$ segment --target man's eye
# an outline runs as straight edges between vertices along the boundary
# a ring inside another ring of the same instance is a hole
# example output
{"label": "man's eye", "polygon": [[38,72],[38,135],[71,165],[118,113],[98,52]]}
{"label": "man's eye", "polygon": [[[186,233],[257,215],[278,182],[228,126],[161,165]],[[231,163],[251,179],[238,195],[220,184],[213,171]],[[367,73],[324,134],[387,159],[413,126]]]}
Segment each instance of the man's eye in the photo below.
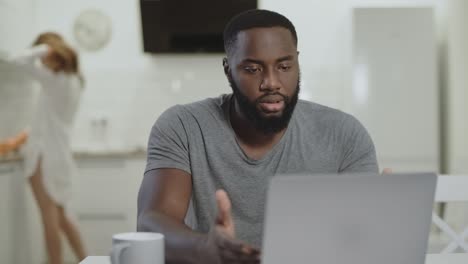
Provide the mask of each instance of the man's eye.
{"label": "man's eye", "polygon": [[282,71],[287,71],[292,68],[290,67],[292,66],[286,65],[279,65],[279,69]]}
{"label": "man's eye", "polygon": [[247,72],[251,73],[255,73],[260,71],[261,70],[257,67],[246,67],[244,68]]}

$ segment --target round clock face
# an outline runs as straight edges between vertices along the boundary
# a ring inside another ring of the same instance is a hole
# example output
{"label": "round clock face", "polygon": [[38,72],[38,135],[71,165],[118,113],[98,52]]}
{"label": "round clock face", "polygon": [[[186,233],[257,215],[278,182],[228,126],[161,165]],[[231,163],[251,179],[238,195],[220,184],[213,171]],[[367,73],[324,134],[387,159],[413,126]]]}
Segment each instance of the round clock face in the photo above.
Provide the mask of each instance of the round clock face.
{"label": "round clock face", "polygon": [[81,12],[75,20],[73,28],[73,32],[74,36],[77,41],[79,46],[86,50],[91,51],[96,51],[101,49],[107,45],[110,40],[111,36],[111,21],[109,17],[99,10],[93,9],[89,9]]}

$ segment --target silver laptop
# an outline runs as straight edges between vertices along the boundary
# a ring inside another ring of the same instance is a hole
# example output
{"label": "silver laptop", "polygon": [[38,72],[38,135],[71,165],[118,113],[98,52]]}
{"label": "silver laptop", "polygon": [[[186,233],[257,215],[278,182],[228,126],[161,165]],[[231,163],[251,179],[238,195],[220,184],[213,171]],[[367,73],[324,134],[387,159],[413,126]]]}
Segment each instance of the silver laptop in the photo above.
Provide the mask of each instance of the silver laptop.
{"label": "silver laptop", "polygon": [[423,264],[425,259],[437,178],[433,173],[414,174],[354,175],[286,175],[273,177],[268,194],[264,232],[262,264],[404,264]]}

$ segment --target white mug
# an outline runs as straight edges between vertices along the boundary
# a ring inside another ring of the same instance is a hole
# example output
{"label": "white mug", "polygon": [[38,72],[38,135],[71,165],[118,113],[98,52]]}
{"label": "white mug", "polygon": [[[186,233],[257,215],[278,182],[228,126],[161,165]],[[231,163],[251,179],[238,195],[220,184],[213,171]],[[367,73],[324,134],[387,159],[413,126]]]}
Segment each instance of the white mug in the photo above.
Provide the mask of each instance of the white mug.
{"label": "white mug", "polygon": [[112,247],[110,255],[111,263],[114,264],[165,264],[164,245],[164,236],[158,233],[140,232],[131,232],[129,233],[122,233],[113,235],[112,240]]}

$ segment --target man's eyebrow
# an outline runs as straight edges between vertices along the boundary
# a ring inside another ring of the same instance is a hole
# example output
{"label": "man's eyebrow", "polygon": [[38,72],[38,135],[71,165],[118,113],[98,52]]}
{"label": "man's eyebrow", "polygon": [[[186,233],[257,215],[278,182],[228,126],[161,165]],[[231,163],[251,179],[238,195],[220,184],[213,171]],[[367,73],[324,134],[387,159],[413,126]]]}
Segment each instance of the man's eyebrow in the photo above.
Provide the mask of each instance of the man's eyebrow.
{"label": "man's eyebrow", "polygon": [[[247,58],[243,60],[242,63],[253,63],[262,65],[265,63],[261,60],[259,60],[251,58]],[[286,56],[281,57],[277,59],[276,58],[276,62],[280,62],[289,60],[293,60],[294,58],[294,56],[292,55],[288,55]]]}
{"label": "man's eyebrow", "polygon": [[250,58],[247,58],[243,60],[242,63],[250,63],[259,64],[263,65],[264,63],[263,61]]}
{"label": "man's eyebrow", "polygon": [[277,59],[276,62],[280,62],[289,60],[293,60],[294,58],[294,56],[292,55],[288,55]]}

